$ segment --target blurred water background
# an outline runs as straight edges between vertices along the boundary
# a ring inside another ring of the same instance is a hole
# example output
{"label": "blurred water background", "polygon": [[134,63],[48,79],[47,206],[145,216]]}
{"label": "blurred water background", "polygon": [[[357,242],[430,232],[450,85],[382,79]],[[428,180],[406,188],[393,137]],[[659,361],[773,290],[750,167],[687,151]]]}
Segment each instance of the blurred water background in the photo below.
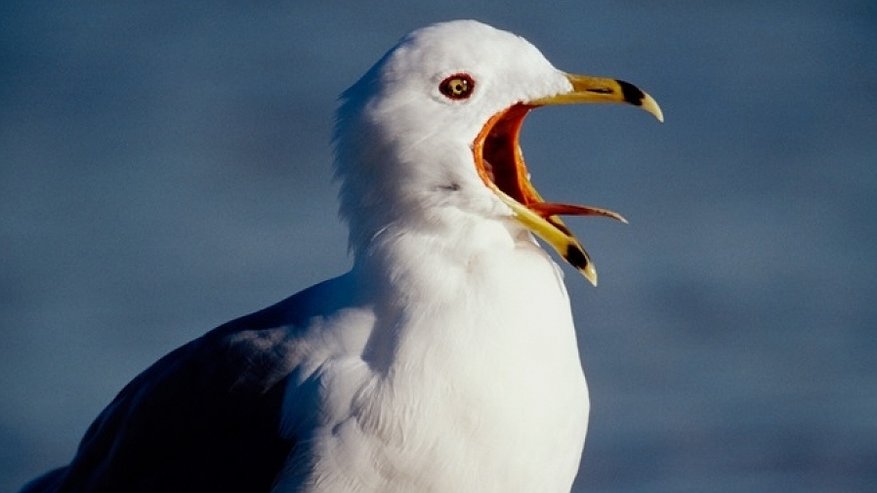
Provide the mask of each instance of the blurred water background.
{"label": "blurred water background", "polygon": [[344,230],[337,220],[328,143],[336,97],[405,32],[436,21],[471,17],[523,34],[564,70],[621,77],[639,84],[660,101],[668,121],[660,126],[643,113],[620,107],[549,108],[531,114],[522,141],[537,187],[552,200],[586,202],[618,209],[632,221],[629,227],[598,220],[570,220],[595,258],[602,280],[597,290],[567,269],[592,396],[591,430],[575,492],[877,492],[877,92],[877,3],[872,1],[614,2],[445,2],[105,2],[1,2],[0,14],[0,491],[15,491],[26,479],[69,460],[88,424],[126,382],[166,352],[217,325],[348,269]]}

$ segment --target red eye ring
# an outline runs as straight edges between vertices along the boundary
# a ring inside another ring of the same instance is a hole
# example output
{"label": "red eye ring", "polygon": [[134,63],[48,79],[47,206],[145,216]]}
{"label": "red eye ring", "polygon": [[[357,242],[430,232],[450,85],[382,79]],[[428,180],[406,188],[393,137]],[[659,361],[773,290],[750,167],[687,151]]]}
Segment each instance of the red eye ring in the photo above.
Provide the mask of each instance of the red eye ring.
{"label": "red eye ring", "polygon": [[471,96],[475,86],[475,81],[469,74],[463,73],[456,73],[445,78],[439,85],[439,91],[449,99],[456,100],[466,99]]}

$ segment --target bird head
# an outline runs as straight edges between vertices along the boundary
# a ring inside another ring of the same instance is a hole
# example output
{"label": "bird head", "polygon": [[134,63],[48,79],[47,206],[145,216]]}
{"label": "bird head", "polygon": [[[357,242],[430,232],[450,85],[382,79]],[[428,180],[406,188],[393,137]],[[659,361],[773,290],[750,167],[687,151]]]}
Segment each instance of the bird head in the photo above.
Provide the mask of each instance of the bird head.
{"label": "bird head", "polygon": [[475,21],[453,21],[434,25],[409,33],[343,95],[335,131],[336,174],[341,183],[341,213],[351,227],[351,244],[355,250],[388,223],[412,220],[427,223],[449,209],[490,219],[509,221],[536,234],[593,283],[597,281],[596,271],[585,249],[560,219],[560,215],[601,215],[625,221],[620,215],[609,210],[587,206],[545,202],[530,182],[530,177],[518,142],[523,119],[532,109],[548,105],[594,103],[626,103],[644,109],[662,121],[662,113],[654,99],[633,85],[616,79],[569,74],[555,68],[533,44],[518,36]]}

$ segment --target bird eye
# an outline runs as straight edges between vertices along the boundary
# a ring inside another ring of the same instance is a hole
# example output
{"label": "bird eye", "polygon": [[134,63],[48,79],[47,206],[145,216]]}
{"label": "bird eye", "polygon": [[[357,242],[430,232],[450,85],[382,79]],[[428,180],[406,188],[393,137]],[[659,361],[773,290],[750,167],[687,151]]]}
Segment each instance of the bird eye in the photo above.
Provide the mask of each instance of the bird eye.
{"label": "bird eye", "polygon": [[457,73],[446,78],[439,84],[439,89],[442,94],[450,99],[455,100],[465,99],[470,97],[475,85],[475,81],[468,74],[462,73]]}

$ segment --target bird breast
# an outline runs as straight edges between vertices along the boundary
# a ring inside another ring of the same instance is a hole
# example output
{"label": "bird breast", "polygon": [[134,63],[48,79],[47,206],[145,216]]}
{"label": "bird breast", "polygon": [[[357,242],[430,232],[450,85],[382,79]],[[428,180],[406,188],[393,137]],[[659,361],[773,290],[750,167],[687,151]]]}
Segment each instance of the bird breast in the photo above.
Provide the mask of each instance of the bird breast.
{"label": "bird breast", "polygon": [[[329,416],[312,441],[316,460],[309,473],[307,493],[359,491],[363,492],[568,491],[576,473],[587,425],[588,392],[581,368],[568,298],[557,265],[527,236],[504,246],[476,251],[453,266],[439,265],[441,254],[421,258],[419,278],[398,277],[412,296],[393,306],[372,305],[374,327],[360,354],[349,354],[322,364],[322,386],[333,403],[323,408],[345,410],[339,415]],[[378,293],[375,299],[401,299],[406,293]],[[347,405],[338,406],[336,401],[346,399]]]}

